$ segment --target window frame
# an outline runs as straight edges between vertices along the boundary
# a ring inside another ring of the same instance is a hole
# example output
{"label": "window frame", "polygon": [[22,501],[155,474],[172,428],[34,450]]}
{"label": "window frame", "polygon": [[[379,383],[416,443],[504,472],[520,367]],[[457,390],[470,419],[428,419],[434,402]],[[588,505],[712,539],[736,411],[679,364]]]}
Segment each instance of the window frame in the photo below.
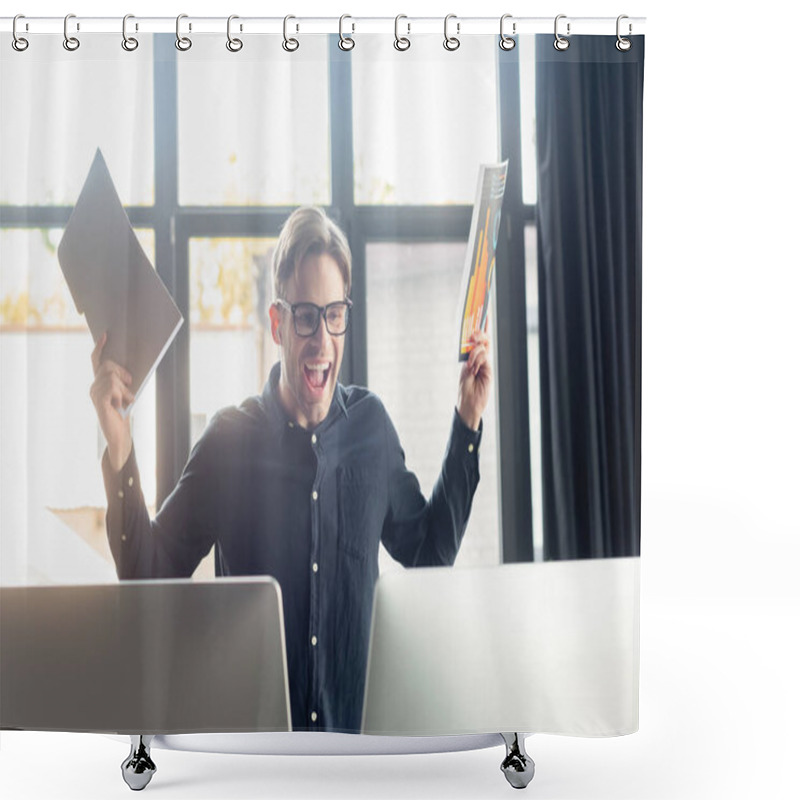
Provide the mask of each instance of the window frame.
{"label": "window frame", "polygon": [[[497,50],[498,118],[501,158],[509,162],[497,259],[512,268],[496,270],[495,292],[497,313],[494,371],[497,390],[501,538],[501,563],[534,561],[530,443],[524,226],[537,223],[537,205],[523,203],[521,171],[520,82],[519,51]],[[331,34],[328,47],[331,174],[331,204],[325,208],[347,235],[353,256],[353,301],[360,317],[347,336],[341,381],[368,385],[367,362],[366,245],[371,242],[467,241],[472,213],[472,205],[355,205],[354,191],[352,60],[338,45],[338,35]],[[187,321],[189,317],[189,241],[194,237],[275,237],[293,207],[181,206],[178,201],[178,107],[177,54],[171,34],[153,34],[155,195],[153,205],[126,207],[132,226],[154,230],[157,271]],[[183,325],[156,372],[157,507],[161,505],[177,483],[190,450],[191,419],[190,396],[190,326]],[[60,206],[3,206],[0,210],[0,228],[65,227],[73,208]]]}

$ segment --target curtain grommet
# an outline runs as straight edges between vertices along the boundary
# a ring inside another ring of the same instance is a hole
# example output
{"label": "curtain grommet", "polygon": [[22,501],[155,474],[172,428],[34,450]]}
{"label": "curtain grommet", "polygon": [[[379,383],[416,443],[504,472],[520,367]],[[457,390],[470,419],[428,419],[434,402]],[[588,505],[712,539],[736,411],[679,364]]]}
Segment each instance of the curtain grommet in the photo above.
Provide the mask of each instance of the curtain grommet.
{"label": "curtain grommet", "polygon": [[[617,40],[615,44],[616,49],[621,52],[628,52],[632,47],[632,43],[629,39],[622,36],[620,32],[620,24],[623,19],[629,19],[628,15],[621,15],[617,18],[616,25],[616,34]],[[632,26],[629,22],[628,27],[628,35],[630,35],[632,31]]]}
{"label": "curtain grommet", "polygon": [[12,46],[15,51],[19,52],[23,52],[29,47],[29,41],[25,38],[18,35],[17,30],[17,24],[19,19],[25,19],[25,15],[18,14],[13,18],[12,29]]}
{"label": "curtain grommet", "polygon": [[[129,19],[134,19],[134,15],[130,14],[126,14],[123,18],[122,27],[122,38],[121,47],[128,52],[135,51],[139,45],[138,39],[127,34],[127,24]],[[138,23],[136,26],[136,30],[138,30]]]}
{"label": "curtain grommet", "polygon": [[[179,14],[176,19],[176,36],[175,47],[180,51],[184,52],[190,49],[192,45],[192,41],[189,37],[181,35],[180,28],[180,23],[182,19],[188,18],[188,14]],[[189,30],[191,33],[191,23],[189,23]]]}
{"label": "curtain grommet", "polygon": [[[231,24],[234,19],[239,19],[238,15],[232,15],[228,17],[227,24],[227,36],[226,47],[229,52],[238,52],[243,48],[243,44],[242,40],[231,35]],[[241,25],[240,30],[241,32]]]}
{"label": "curtain grommet", "polygon": [[411,45],[411,41],[408,37],[410,34],[410,23],[406,22],[407,28],[407,35],[402,38],[399,34],[399,21],[402,19],[407,19],[406,15],[402,14],[395,17],[395,35],[394,46],[396,50],[403,52],[409,49]]}
{"label": "curtain grommet", "polygon": [[[282,46],[285,51],[290,52],[294,52],[299,48],[300,44],[297,38],[292,37],[288,37],[288,24],[289,20],[297,19],[292,15],[288,15],[284,18],[283,27],[283,39]],[[299,32],[299,25],[296,25],[296,32]]]}
{"label": "curtain grommet", "polygon": [[512,21],[512,36],[505,35],[504,26],[505,20],[512,18],[512,14],[505,14],[501,16],[500,23],[500,35],[499,46],[501,50],[508,51],[513,50],[516,45],[516,41],[511,37],[516,34],[516,23]]}
{"label": "curtain grommet", "polygon": [[355,41],[352,34],[355,32],[355,24],[351,23],[351,32],[349,36],[344,36],[343,25],[345,19],[352,19],[351,15],[345,14],[339,18],[339,40],[338,45],[341,50],[347,52],[352,51],[355,46]]}
{"label": "curtain grommet", "polygon": [[[559,20],[568,18],[566,14],[560,14],[555,17],[554,28],[554,34],[555,38],[554,43],[554,48],[559,51],[562,52],[568,49],[570,45],[569,39],[561,36],[558,30]],[[569,36],[571,31],[570,30],[571,26],[569,22],[567,22],[567,36]]]}
{"label": "curtain grommet", "polygon": [[449,19],[457,19],[456,14],[447,14],[444,20],[444,40],[443,45],[445,49],[451,52],[457,50],[460,46],[460,40],[457,38],[460,33],[460,22],[456,21],[456,36],[449,36],[448,31]]}
{"label": "curtain grommet", "polygon": [[[64,36],[63,47],[68,51],[73,52],[79,48],[80,44],[80,40],[76,37],[69,35],[68,28],[68,22],[70,18],[77,18],[75,14],[70,13],[65,16],[64,21]],[[76,24],[76,30],[80,30],[78,22]]]}

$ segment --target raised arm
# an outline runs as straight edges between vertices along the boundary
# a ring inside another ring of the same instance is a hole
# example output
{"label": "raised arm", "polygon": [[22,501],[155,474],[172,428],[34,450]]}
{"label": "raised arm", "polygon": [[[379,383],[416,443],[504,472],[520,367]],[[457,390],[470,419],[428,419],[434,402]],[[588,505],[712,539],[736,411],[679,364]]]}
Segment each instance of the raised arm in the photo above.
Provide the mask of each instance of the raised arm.
{"label": "raised arm", "polygon": [[429,499],[425,498],[414,473],[408,470],[396,431],[387,416],[387,457],[391,460],[388,475],[388,512],[383,526],[382,540],[388,551],[394,558],[407,567],[449,565],[454,563],[468,522],[473,497],[479,481],[478,454],[482,430],[474,431],[463,423],[458,413],[454,411],[450,435],[440,474]]}
{"label": "raised arm", "polygon": [[483,332],[473,337],[474,346],[462,369],[459,382],[458,401],[440,474],[428,501],[422,493],[416,476],[406,467],[404,454],[394,427],[386,416],[386,453],[389,461],[388,480],[389,505],[381,539],[392,556],[406,566],[453,565],[460,546],[471,510],[472,501],[479,479],[479,449],[482,431],[481,418],[488,401],[492,375],[489,359],[489,339]]}
{"label": "raised arm", "polygon": [[107,498],[106,530],[119,579],[135,579],[191,576],[199,562],[213,544],[206,507],[208,489],[201,485],[207,472],[208,459],[202,457],[211,449],[207,446],[196,448],[186,467],[179,483],[155,519],[151,521],[142,491],[131,433],[130,417],[123,418],[120,411],[132,403],[134,398],[129,388],[131,377],[124,368],[110,360],[103,360],[102,353],[107,337],[103,333],[93,350],[92,360],[95,376],[90,393],[107,446],[101,463]]}
{"label": "raised arm", "polygon": [[103,333],[97,342],[91,356],[95,379],[90,388],[90,395],[96,410],[100,426],[106,440],[110,465],[113,471],[119,472],[131,453],[132,441],[129,417],[123,418],[121,411],[133,402],[134,397],[129,388],[132,379],[128,371],[113,361],[103,359],[102,352],[107,340],[107,333]]}
{"label": "raised arm", "polygon": [[483,414],[488,402],[492,376],[491,364],[489,359],[490,345],[488,335],[483,332],[478,332],[470,338],[473,345],[468,358],[462,368],[459,381],[458,403],[457,407],[459,415],[464,423],[473,430],[477,431]]}

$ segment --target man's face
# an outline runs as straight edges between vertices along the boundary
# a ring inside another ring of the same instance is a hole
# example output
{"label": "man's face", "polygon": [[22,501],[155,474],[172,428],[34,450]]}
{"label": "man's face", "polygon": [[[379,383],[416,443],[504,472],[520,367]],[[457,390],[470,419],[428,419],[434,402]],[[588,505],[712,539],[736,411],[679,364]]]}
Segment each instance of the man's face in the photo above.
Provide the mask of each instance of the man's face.
{"label": "man's face", "polygon": [[[323,421],[328,413],[338,377],[344,350],[345,336],[331,336],[322,317],[316,333],[309,337],[301,337],[296,334],[291,312],[288,308],[274,304],[270,309],[272,337],[282,348],[281,362],[280,397],[289,415],[303,428],[313,428]],[[344,279],[337,263],[328,253],[307,255],[287,284],[285,301],[289,304],[307,302],[322,307],[345,299]]]}

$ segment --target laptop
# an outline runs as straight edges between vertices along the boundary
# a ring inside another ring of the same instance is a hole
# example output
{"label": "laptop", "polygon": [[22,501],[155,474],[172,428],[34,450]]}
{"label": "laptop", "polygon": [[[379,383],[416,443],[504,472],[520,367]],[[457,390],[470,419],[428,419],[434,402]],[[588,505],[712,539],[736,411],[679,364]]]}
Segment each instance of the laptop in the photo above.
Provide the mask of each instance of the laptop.
{"label": "laptop", "polygon": [[281,594],[278,582],[271,578],[221,578],[206,583],[187,580],[132,581],[103,585],[0,587],[0,728],[130,734],[164,734],[208,732],[291,731],[291,723]]}

